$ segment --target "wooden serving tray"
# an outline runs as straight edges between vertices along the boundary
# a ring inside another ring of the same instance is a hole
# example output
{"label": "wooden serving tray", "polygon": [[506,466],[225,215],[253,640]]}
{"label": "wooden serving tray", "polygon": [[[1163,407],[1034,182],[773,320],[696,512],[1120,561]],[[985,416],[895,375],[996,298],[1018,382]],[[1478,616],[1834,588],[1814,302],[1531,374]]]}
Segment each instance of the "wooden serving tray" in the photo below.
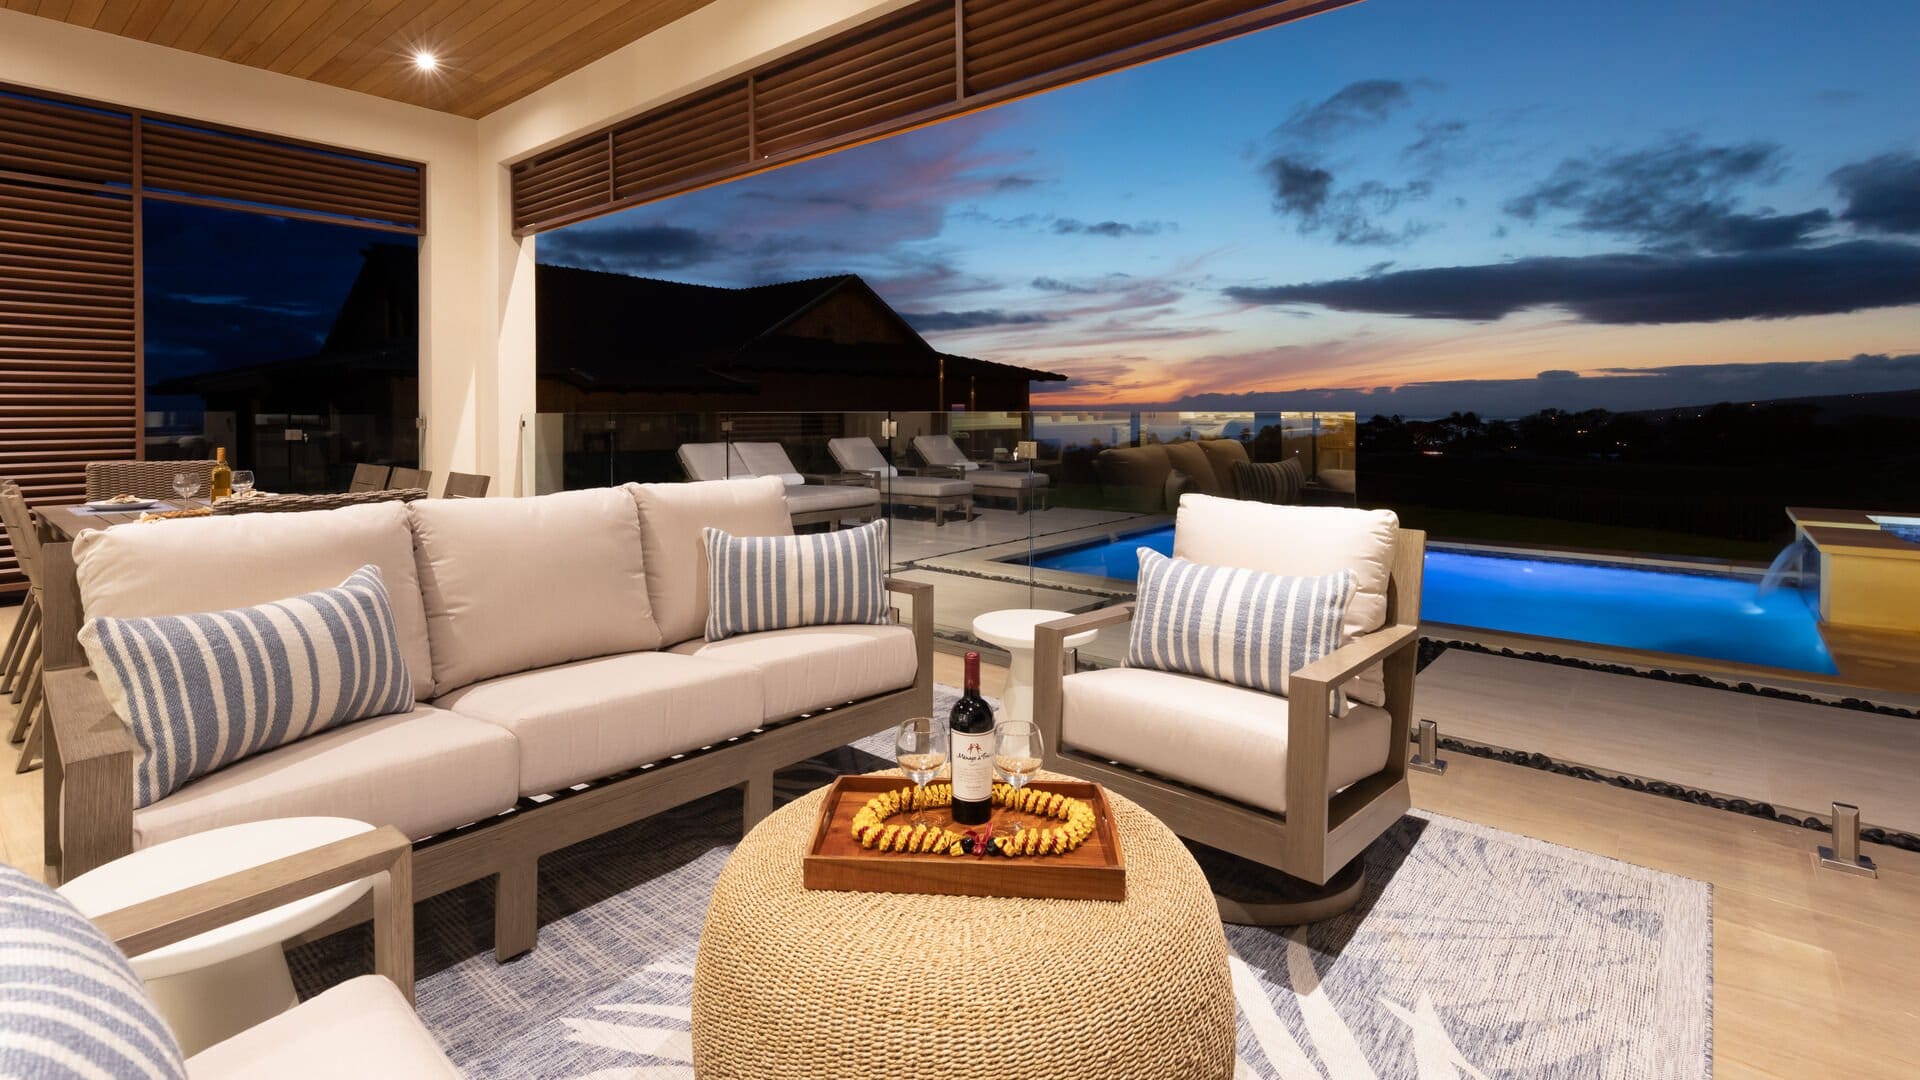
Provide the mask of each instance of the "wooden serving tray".
{"label": "wooden serving tray", "polygon": [[[852,818],[876,793],[911,786],[911,781],[899,776],[851,775],[839,777],[827,791],[803,865],[803,883],[807,889],[890,893],[1036,898],[1125,900],[1125,869],[1121,846],[1103,787],[1083,781],[1034,780],[1026,786],[1080,799],[1092,805],[1096,814],[1095,830],[1077,849],[1065,855],[1007,857],[893,853],[862,848],[850,833]],[[1018,822],[1041,827],[1059,826],[1059,820],[996,807],[992,816],[996,833]],[[921,811],[930,826],[937,824],[964,833],[966,829],[953,826],[949,808]],[[911,813],[902,813],[889,821],[911,821]]]}

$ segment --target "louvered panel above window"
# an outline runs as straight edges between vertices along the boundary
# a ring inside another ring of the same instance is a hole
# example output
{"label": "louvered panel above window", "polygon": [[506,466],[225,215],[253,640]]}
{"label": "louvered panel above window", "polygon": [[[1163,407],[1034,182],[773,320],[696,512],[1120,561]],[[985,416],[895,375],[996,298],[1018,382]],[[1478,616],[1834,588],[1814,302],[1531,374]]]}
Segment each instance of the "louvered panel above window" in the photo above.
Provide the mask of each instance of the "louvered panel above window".
{"label": "louvered panel above window", "polygon": [[610,139],[605,132],[514,166],[511,174],[513,215],[516,230],[529,229],[612,199]]}
{"label": "louvered panel above window", "polygon": [[141,129],[141,173],[147,192],[216,200],[256,209],[288,208],[348,220],[357,225],[385,226],[415,233],[423,228],[422,174],[417,166],[167,121],[145,119]]}
{"label": "louvered panel above window", "polygon": [[642,116],[615,129],[612,136],[614,195],[615,199],[662,194],[747,165],[750,160],[749,100],[745,82],[733,82],[707,93]]}
{"label": "louvered panel above window", "polygon": [[0,91],[0,173],[25,174],[92,184],[129,183],[132,177],[131,117],[126,114]]}
{"label": "louvered panel above window", "polygon": [[881,125],[902,122],[926,110],[955,103],[959,95],[953,4],[946,0],[912,6],[896,16],[827,41],[757,75],[754,81],[754,115],[756,155],[763,158],[797,150]]}

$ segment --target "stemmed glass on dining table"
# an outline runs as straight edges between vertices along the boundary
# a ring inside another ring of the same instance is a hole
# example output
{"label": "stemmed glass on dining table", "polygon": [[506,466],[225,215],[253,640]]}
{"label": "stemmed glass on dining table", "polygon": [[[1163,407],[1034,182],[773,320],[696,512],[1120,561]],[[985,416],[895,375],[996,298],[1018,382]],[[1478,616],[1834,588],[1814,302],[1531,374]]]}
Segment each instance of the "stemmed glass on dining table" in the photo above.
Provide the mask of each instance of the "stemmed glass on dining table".
{"label": "stemmed glass on dining table", "polygon": [[[936,776],[948,760],[948,736],[945,726],[930,717],[914,717],[903,721],[896,734],[896,761],[901,770],[921,789]],[[908,824],[923,824],[925,818],[917,811]]]}
{"label": "stemmed glass on dining table", "polygon": [[200,484],[191,473],[182,471],[175,474],[173,481],[172,488],[182,500],[193,498],[200,489]]}
{"label": "stemmed glass on dining table", "polygon": [[250,470],[234,470],[231,477],[232,493],[236,496],[245,496],[254,490],[256,480],[254,472]]}

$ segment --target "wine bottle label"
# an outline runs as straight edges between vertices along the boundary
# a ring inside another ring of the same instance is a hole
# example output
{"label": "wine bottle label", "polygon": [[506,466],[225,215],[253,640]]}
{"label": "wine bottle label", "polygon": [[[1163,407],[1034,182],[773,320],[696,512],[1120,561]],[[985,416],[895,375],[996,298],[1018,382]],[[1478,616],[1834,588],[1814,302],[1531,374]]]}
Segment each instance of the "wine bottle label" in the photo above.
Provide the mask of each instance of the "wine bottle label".
{"label": "wine bottle label", "polygon": [[968,734],[953,732],[952,775],[953,799],[960,801],[977,802],[990,799],[993,785],[992,733]]}

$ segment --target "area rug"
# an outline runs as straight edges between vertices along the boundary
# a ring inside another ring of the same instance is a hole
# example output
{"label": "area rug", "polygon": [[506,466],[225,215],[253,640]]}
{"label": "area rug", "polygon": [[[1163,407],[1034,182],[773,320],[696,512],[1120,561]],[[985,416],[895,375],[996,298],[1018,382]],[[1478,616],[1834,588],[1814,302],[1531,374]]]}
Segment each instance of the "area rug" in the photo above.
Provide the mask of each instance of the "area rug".
{"label": "area rug", "polygon": [[[1368,852],[1368,891],[1348,915],[1290,933],[1228,926],[1233,982],[1239,1009],[1236,1078],[1705,1077],[1711,1072],[1711,897],[1705,884],[1436,815],[1408,815]],[[417,909],[418,1011],[457,1065],[474,1078],[691,1078],[690,992],[706,899],[740,829],[740,797],[723,792],[543,859],[539,947],[505,966],[492,959],[490,894],[474,885],[425,901]],[[307,994],[369,969],[370,940],[364,927],[291,951],[295,979]],[[811,760],[778,775],[778,798],[783,803],[841,774],[886,768],[890,732]],[[907,1062],[890,1046],[882,1060]]]}

